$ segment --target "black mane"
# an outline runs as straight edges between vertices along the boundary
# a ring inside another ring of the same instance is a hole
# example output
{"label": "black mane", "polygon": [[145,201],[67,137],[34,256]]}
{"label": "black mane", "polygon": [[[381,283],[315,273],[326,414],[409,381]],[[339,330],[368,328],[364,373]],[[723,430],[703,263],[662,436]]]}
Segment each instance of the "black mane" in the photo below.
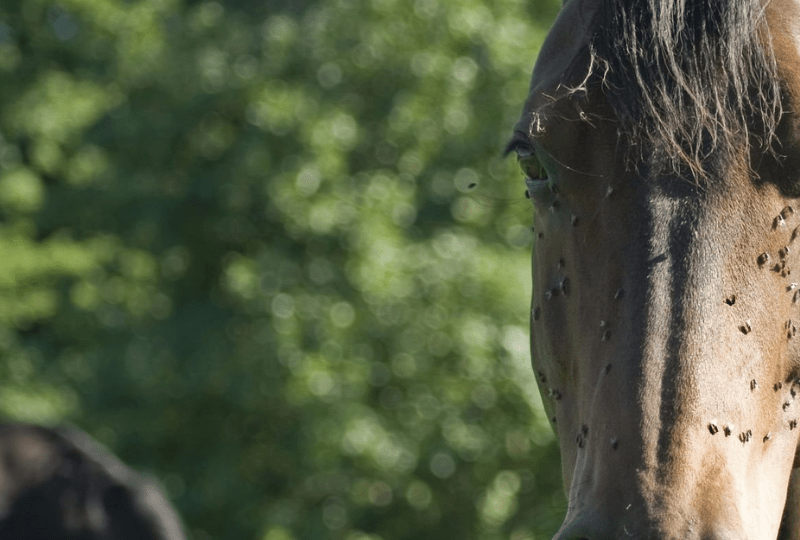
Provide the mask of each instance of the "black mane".
{"label": "black mane", "polygon": [[749,154],[741,150],[754,143],[764,152],[769,151],[781,110],[780,90],[770,36],[765,17],[763,0],[603,0],[594,22],[594,35],[590,38],[591,66],[587,81],[594,80],[599,84],[616,115],[622,140],[627,146],[631,160],[648,168],[650,174],[688,174],[696,180],[722,174],[731,163],[749,166]]}

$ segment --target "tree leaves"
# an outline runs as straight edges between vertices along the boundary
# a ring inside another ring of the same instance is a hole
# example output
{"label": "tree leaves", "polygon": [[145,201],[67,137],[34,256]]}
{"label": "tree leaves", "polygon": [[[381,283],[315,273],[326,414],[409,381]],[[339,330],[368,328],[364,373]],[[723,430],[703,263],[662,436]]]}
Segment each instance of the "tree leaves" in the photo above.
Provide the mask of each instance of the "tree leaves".
{"label": "tree leaves", "polygon": [[531,20],[522,1],[504,0],[494,4],[342,0],[284,3],[69,0],[56,4],[32,0],[0,10],[0,68],[5,74],[0,107],[0,368],[5,374],[0,410],[14,419],[77,422],[135,466],[158,472],[197,539],[357,539],[550,537],[562,511],[554,441],[534,388],[527,347],[530,217],[515,167],[499,158],[503,141],[523,100],[534,56],[549,20]]}

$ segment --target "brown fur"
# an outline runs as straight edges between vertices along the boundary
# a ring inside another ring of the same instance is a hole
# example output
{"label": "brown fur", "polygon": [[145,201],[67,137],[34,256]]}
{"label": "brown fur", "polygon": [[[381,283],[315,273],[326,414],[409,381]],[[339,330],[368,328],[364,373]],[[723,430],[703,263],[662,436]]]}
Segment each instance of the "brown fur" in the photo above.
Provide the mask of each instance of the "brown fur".
{"label": "brown fur", "polygon": [[[800,0],[773,0],[765,12],[770,34],[759,33],[759,40],[771,39],[784,113],[776,124],[772,153],[752,145],[753,137],[732,141],[741,159],[732,160],[705,153],[703,164],[719,159],[711,182],[692,182],[691,167],[679,167],[670,174],[652,174],[651,167],[630,167],[617,107],[601,84],[586,85],[585,73],[594,71],[596,49],[592,43],[594,25],[608,4],[600,0],[571,0],[563,9],[543,47],[533,74],[530,94],[509,148],[524,155],[533,150],[548,170],[549,182],[529,181],[537,237],[533,252],[532,355],[548,415],[554,419],[561,450],[563,478],[570,504],[557,540],[626,538],[800,540],[800,474],[792,474],[800,433],[800,287],[800,127],[797,101],[800,84]],[[646,156],[655,154],[654,141],[643,139]]]}
{"label": "brown fur", "polygon": [[0,539],[16,540],[186,540],[179,518],[155,480],[133,471],[79,429],[65,427],[53,429],[23,424],[0,424]]}

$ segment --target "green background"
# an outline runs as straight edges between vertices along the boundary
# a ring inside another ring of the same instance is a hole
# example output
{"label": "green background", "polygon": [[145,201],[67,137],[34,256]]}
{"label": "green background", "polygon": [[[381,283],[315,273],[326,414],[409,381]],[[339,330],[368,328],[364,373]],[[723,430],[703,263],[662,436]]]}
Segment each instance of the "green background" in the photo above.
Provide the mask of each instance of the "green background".
{"label": "green background", "polygon": [[211,2],[186,0],[4,0],[0,13],[0,416],[49,424],[67,421],[84,428],[135,467],[160,477],[196,540],[550,539],[564,513],[557,448],[538,399],[528,353],[529,264],[531,209],[513,159],[500,156],[525,96],[536,53],[558,7],[558,0],[284,0]]}

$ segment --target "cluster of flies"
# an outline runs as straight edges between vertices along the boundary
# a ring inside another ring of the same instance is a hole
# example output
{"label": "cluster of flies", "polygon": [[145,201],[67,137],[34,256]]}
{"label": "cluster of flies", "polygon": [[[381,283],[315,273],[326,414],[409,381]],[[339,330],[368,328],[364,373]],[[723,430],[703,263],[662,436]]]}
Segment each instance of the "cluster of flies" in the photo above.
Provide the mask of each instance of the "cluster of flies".
{"label": "cluster of flies", "polygon": [[[761,253],[756,260],[759,267],[766,267],[786,278],[791,274],[791,270],[787,267],[787,260],[791,250],[788,245],[778,250],[778,261],[771,266],[771,256],[766,252]],[[792,206],[786,206],[773,221],[773,229],[779,229],[787,226],[786,219],[795,212]],[[557,288],[551,289],[545,293],[545,297],[548,301],[560,293],[566,296],[569,291],[568,278],[564,277]],[[793,383],[790,389],[791,399],[782,402],[782,408],[785,413],[790,409],[797,392],[795,388],[800,386],[800,378]],[[576,442],[579,448],[583,448],[588,437],[588,426],[583,425],[576,438]],[[785,325],[784,329],[789,340],[797,335],[797,325],[790,319]],[[800,299],[800,290],[797,283],[793,282],[787,286],[787,291],[793,293],[792,303],[797,303]],[[748,429],[737,434],[739,441],[743,444],[750,442],[753,436],[752,430]],[[601,341],[608,341],[611,336],[607,321],[601,320],[600,327],[603,331]],[[721,426],[724,437],[730,437],[735,431],[735,424],[725,424]],[[712,420],[707,426],[711,435],[715,435],[720,432],[720,427],[716,420]],[[746,320],[739,328],[742,333],[746,335],[752,332],[752,324],[750,320]],[[800,225],[792,231],[789,243],[794,242],[800,234]],[[560,400],[562,396],[558,390],[550,389],[549,396],[556,400]],[[730,307],[736,303],[736,296],[732,295],[724,300]],[[796,429],[798,425],[797,419],[792,419],[787,423],[790,430]],[[537,306],[533,311],[533,318],[538,321],[541,315],[541,309]],[[618,289],[614,296],[615,301],[621,299],[624,294],[624,289]],[[612,449],[617,450],[619,443],[618,438],[614,437],[610,441]],[[772,385],[775,392],[779,391],[784,387],[780,381]],[[772,437],[772,432],[767,432],[762,439],[763,443],[767,443]],[[758,385],[754,378],[750,383],[750,390],[755,391]],[[539,371],[540,381],[544,384],[548,381],[543,373]],[[604,368],[605,373],[609,373],[611,369],[611,363]],[[572,224],[577,225],[577,217],[573,216]],[[563,258],[559,263],[559,269],[564,267]],[[556,424],[556,418],[552,417],[552,422]]]}
{"label": "cluster of flies", "polygon": [[[787,259],[791,251],[788,245],[778,250],[778,260],[770,269],[785,278],[791,274],[791,270],[787,268]],[[569,292],[569,278],[563,277],[557,286],[545,292],[545,299],[550,300],[559,295],[567,296]],[[773,221],[773,229],[785,228],[787,218],[794,213],[793,207],[787,205]],[[583,448],[588,437],[588,427],[584,423],[575,440],[579,448]],[[772,257],[766,252],[762,252],[756,260],[759,267],[770,267]],[[796,394],[795,386],[800,386],[800,379],[795,381],[790,391],[792,400],[783,401],[782,408],[784,412],[788,411]],[[784,327],[788,340],[797,335],[797,326],[789,319]],[[793,292],[793,303],[800,301],[800,290],[797,283],[790,283],[787,287],[787,292]],[[602,330],[602,341],[610,341],[611,335],[607,321],[601,320],[599,325]],[[748,429],[737,434],[739,441],[743,444],[749,443],[753,436],[752,430]],[[724,424],[721,429],[725,437],[730,437],[736,428],[733,424]],[[709,433],[714,436],[721,431],[717,421],[713,420],[708,425]],[[752,323],[747,319],[739,328],[742,333],[746,335],[752,332]],[[548,396],[557,401],[562,399],[561,391],[550,388]],[[541,308],[537,306],[532,311],[533,320],[538,321],[541,316]],[[789,243],[793,242],[800,234],[800,225],[792,231]],[[614,299],[619,301],[624,295],[624,291],[621,287],[615,292]],[[616,450],[619,444],[619,439],[615,437],[610,440],[611,449]],[[724,300],[730,306],[734,306],[737,297],[733,295]],[[796,429],[799,422],[795,419],[791,419],[788,424],[790,430]],[[761,440],[766,444],[772,437],[771,432],[767,432]],[[540,371],[538,375],[543,385],[547,383],[547,377]],[[750,390],[755,391],[758,383],[754,378],[750,383]],[[782,389],[782,382],[778,382],[773,385],[775,393]],[[578,224],[578,217],[573,215],[571,220],[574,227]],[[557,266],[562,270],[566,264],[562,258]],[[611,363],[604,368],[605,373],[611,372]],[[552,423],[556,424],[556,417],[551,417]],[[609,197],[614,191],[609,188]],[[557,210],[557,205],[550,210]]]}
{"label": "cluster of flies", "polygon": [[[563,276],[556,286],[545,291],[544,297],[548,302],[558,296],[568,296],[570,292],[570,282],[568,277]],[[601,341],[606,342],[610,340],[612,336],[608,321],[602,320],[598,323],[601,331]],[[576,438],[576,442],[579,448],[583,448],[588,437],[588,426],[583,425]],[[548,396],[557,402],[563,398],[560,391],[553,388],[548,388]],[[533,321],[539,321],[541,317],[541,308],[537,306],[532,309],[531,313]],[[614,300],[620,300],[625,296],[624,288],[618,288],[613,296]],[[577,227],[581,221],[577,215],[572,214],[570,222],[573,227]],[[616,450],[619,445],[618,437],[612,437],[610,441],[611,450]],[[561,207],[557,198],[550,207],[550,212],[555,212]],[[538,371],[539,381],[544,385],[548,382],[544,372]],[[566,264],[563,258],[558,261],[558,269],[563,270]],[[558,197],[558,188],[551,183],[551,190],[554,196]],[[606,193],[606,198],[612,197],[614,189],[609,186]],[[608,364],[604,369],[605,374],[610,373],[612,365]],[[551,419],[553,425],[557,424],[557,419],[554,415]],[[530,199],[530,194],[526,191],[525,195]],[[543,234],[539,233],[538,237],[542,238]]]}
{"label": "cluster of flies", "polygon": [[[559,285],[545,292],[545,299],[550,300],[560,294],[566,296],[569,294],[569,279],[565,277],[560,280]],[[611,339],[611,332],[607,321],[601,319],[599,326],[602,332],[601,337],[601,341],[606,342]],[[576,442],[579,448],[583,448],[588,436],[588,427],[584,424],[576,438]],[[553,388],[548,388],[548,396],[554,400],[559,401],[563,398],[560,391]],[[541,308],[537,305],[532,311],[532,317],[535,322],[541,319]],[[624,296],[624,289],[618,288],[613,296],[614,300],[621,300]],[[610,445],[613,450],[617,449],[619,445],[619,439],[615,437],[610,439]],[[547,382],[547,377],[542,371],[538,371],[538,376],[540,381],[544,386]],[[565,259],[560,259],[558,263],[558,268],[562,270],[565,266]],[[613,365],[609,364],[603,369],[606,374],[610,373]],[[550,421],[555,425],[557,422],[557,417],[553,416]]]}
{"label": "cluster of flies", "polygon": [[[787,266],[787,260],[791,251],[791,246],[787,245],[778,250],[777,260],[773,265],[773,260],[769,253],[763,252],[757,257],[756,262],[760,268],[768,268],[772,271],[779,274],[784,278],[788,278],[791,274],[791,270]],[[774,219],[772,225],[773,230],[778,230],[787,227],[787,218],[796,212],[792,206],[786,206]],[[781,407],[784,412],[788,412],[797,393],[796,387],[800,386],[800,379],[793,382],[790,392],[791,398],[783,401]],[[788,320],[783,327],[788,340],[797,335],[797,326],[792,320]],[[793,293],[792,303],[797,303],[800,299],[800,291],[796,282],[792,282],[786,287],[786,291]],[[744,445],[752,439],[752,430],[747,430],[739,433],[738,438]],[[739,326],[740,331],[746,335],[752,332],[752,324],[749,319]],[[720,431],[715,419],[707,425],[711,435],[715,435]],[[723,425],[723,432],[726,437],[730,436],[735,429],[733,424]],[[800,234],[800,227],[796,227],[792,232],[788,244],[794,242]],[[794,430],[798,425],[796,419],[791,419],[788,423],[789,430]],[[733,306],[737,298],[733,295],[725,299],[726,304]],[[778,393],[783,387],[783,383],[779,381],[773,385],[773,390]],[[756,390],[758,382],[754,379],[749,382],[751,392]],[[767,432],[762,439],[765,444],[772,438],[771,432]]]}
{"label": "cluster of flies", "polygon": [[[782,405],[782,409],[785,413],[790,409],[797,394],[800,383],[800,379],[796,379],[793,383],[790,389],[790,398],[784,401]],[[737,434],[739,441],[744,444],[750,442],[753,435],[751,428]],[[711,435],[715,435],[720,432],[720,426],[716,420],[712,420],[707,427]],[[731,436],[735,430],[735,424],[723,424],[722,431],[725,437]],[[794,430],[797,426],[797,419],[791,419],[788,423],[789,430]],[[783,387],[783,383],[779,381],[773,385],[773,390],[777,392],[781,391]],[[751,392],[756,390],[758,386],[757,382],[754,378],[749,384]],[[772,432],[767,432],[762,439],[764,443],[768,442],[772,437]]]}

